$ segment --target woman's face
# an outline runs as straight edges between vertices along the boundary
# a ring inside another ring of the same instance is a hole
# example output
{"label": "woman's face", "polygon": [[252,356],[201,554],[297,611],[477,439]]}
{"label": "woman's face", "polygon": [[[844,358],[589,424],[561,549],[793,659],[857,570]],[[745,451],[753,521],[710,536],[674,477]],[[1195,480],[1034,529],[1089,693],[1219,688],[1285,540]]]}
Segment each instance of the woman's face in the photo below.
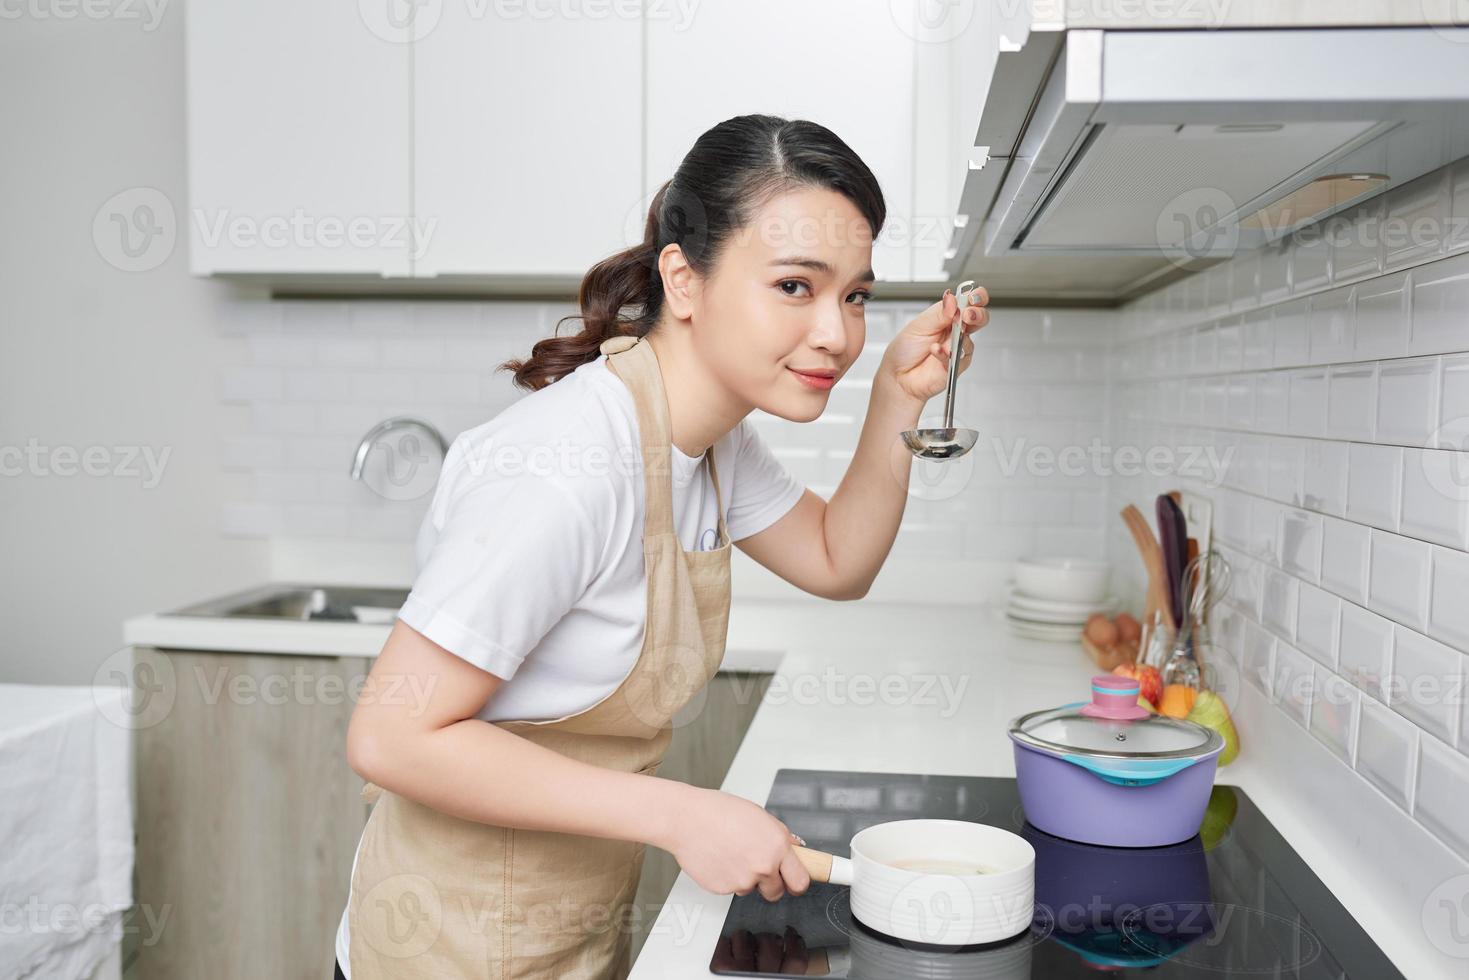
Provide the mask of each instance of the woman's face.
{"label": "woman's face", "polygon": [[872,230],[860,212],[844,195],[825,189],[807,187],[779,194],[762,207],[751,221],[732,236],[708,276],[700,280],[694,299],[692,338],[702,360],[734,395],[769,413],[793,421],[812,421],[824,412],[831,389],[861,353],[865,339],[864,305],[872,288]]}

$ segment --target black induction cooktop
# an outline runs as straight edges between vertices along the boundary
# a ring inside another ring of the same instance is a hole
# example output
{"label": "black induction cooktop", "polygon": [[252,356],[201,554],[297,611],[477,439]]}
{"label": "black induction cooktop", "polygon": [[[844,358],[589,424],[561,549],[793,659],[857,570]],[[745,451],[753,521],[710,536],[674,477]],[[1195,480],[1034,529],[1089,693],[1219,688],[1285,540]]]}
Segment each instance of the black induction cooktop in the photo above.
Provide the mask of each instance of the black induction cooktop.
{"label": "black induction cooktop", "polygon": [[1402,975],[1240,789],[1216,786],[1199,835],[1185,843],[1161,848],[1112,848],[1079,844],[1045,834],[1026,823],[1013,778],[955,777],[781,769],[766,806],[812,847],[848,856],[851,836],[868,825],[897,819],[944,818],[983,822],[1022,834],[1036,849],[1035,915],[1030,929],[1011,940],[982,946],[942,947],[903,942],[874,932],[851,917],[845,887],[814,883],[805,894],[768,903],[756,893],[733,899],[710,965],[712,973],[737,976],[879,978],[983,978],[987,980],[1119,976],[1391,980]]}

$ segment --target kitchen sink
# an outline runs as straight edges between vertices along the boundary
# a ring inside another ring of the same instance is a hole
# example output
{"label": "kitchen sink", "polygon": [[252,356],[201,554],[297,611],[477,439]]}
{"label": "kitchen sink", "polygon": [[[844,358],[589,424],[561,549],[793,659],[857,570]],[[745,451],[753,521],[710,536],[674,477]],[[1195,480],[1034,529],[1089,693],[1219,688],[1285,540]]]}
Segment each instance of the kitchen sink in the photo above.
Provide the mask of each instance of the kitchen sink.
{"label": "kitchen sink", "polygon": [[172,616],[256,619],[284,621],[327,621],[390,624],[409,593],[409,588],[395,588],[287,583],[273,583],[179,609],[165,614]]}

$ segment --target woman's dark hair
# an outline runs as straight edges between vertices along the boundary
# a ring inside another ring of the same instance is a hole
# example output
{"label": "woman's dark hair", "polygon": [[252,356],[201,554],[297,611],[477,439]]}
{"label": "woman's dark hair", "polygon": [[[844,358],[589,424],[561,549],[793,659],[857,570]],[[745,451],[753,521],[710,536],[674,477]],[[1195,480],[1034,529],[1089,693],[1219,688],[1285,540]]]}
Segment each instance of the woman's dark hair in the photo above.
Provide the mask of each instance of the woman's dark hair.
{"label": "woman's dark hair", "polygon": [[563,318],[583,321],[581,333],[568,337],[551,336],[535,343],[527,359],[506,361],[499,368],[513,371],[515,385],[533,391],[556,381],[580,365],[598,359],[600,343],[615,335],[645,336],[656,324],[664,301],[657,257],[669,243],[677,243],[696,272],[707,275],[732,235],[747,224],[762,205],[777,194],[809,185],[843,193],[861,212],[874,239],[882,229],[887,211],[877,179],[853,150],[830,130],[814,122],[754,114],[729,118],[704,132],[651,202],[642,242],[599,262],[583,278],[579,293],[580,313]]}

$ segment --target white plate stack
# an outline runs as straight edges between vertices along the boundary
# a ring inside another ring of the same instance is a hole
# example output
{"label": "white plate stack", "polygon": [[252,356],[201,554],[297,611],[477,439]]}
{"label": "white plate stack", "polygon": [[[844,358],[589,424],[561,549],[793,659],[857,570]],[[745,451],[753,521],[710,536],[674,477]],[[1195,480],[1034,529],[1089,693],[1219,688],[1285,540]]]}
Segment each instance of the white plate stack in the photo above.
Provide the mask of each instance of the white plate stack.
{"label": "white plate stack", "polygon": [[1014,568],[1014,581],[1007,593],[1005,615],[1011,631],[1027,638],[1057,641],[1079,640],[1088,617],[1095,613],[1111,613],[1117,606],[1116,598],[1107,594],[1109,565],[1102,561],[1078,558],[1035,558],[1016,561]]}

